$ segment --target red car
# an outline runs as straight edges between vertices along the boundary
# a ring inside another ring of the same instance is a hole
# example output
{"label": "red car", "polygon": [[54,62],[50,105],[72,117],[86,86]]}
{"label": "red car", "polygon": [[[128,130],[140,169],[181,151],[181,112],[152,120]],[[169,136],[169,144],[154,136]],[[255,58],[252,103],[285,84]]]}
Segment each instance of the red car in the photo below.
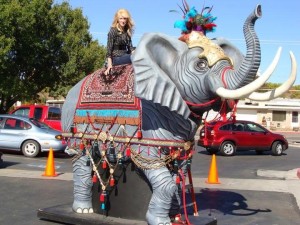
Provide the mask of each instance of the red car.
{"label": "red car", "polygon": [[254,122],[238,120],[233,120],[229,121],[212,121],[206,124],[200,131],[200,135],[198,145],[204,147],[209,153],[213,154],[219,151],[222,155],[227,156],[233,156],[237,151],[244,150],[255,150],[257,154],[261,154],[265,151],[271,151],[273,155],[278,156],[282,154],[284,150],[288,149],[288,143],[286,139],[283,135],[271,132],[262,126]]}
{"label": "red car", "polygon": [[18,107],[10,112],[8,113],[11,114],[25,116],[32,118],[34,118],[42,122],[43,122],[52,128],[56,130],[61,131],[61,110],[59,107],[44,105],[31,104],[29,105],[22,105]]}

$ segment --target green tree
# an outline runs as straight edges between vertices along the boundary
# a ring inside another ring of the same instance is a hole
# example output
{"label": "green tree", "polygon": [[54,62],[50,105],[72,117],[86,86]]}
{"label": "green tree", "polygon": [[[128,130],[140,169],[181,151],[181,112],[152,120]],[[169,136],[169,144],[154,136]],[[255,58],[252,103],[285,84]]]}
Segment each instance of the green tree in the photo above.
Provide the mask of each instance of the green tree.
{"label": "green tree", "polygon": [[92,39],[89,29],[88,19],[83,16],[81,9],[72,9],[67,2],[54,5],[52,0],[0,0],[0,102],[0,113],[5,113],[17,100],[24,101],[33,100],[38,98],[38,93],[46,90],[53,96],[65,96],[70,87],[79,81],[87,74],[102,66],[105,58],[105,48]]}

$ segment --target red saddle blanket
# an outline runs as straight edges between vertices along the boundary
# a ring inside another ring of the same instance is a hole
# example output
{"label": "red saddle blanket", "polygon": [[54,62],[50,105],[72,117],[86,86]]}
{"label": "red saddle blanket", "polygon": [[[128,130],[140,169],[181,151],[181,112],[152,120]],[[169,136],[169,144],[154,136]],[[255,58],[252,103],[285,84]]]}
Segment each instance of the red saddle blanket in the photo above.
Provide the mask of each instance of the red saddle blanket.
{"label": "red saddle blanket", "polygon": [[110,108],[120,107],[125,108],[136,108],[137,100],[134,94],[134,72],[133,68],[131,64],[126,64],[113,67],[111,75],[108,76],[104,75],[105,68],[100,69],[89,75],[85,79],[81,88],[80,96],[78,101],[77,108],[95,108],[93,107]]}
{"label": "red saddle blanket", "polygon": [[104,74],[105,68],[102,68],[87,76],[83,82],[77,104],[77,107],[75,115],[74,122],[80,123],[85,122],[94,122],[109,123],[113,121],[120,124],[139,124],[140,106],[140,100],[134,96],[134,71],[131,64],[126,64],[113,67],[111,75],[107,76]]}

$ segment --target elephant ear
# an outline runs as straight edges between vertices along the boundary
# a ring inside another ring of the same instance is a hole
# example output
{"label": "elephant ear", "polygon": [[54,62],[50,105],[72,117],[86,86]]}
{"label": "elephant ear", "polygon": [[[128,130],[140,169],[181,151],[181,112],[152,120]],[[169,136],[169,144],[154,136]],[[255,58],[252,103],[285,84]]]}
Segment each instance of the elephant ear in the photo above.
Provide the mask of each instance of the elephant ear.
{"label": "elephant ear", "polygon": [[176,63],[180,58],[183,52],[188,49],[187,45],[183,42],[163,34],[157,33],[148,33],[143,35],[143,36],[132,56],[132,62],[135,73],[135,93],[137,97],[151,101],[167,107],[172,111],[174,111],[186,118],[188,118],[190,114],[190,110],[185,102],[176,86],[172,80],[177,79],[173,76],[181,71],[176,71]]}
{"label": "elephant ear", "polygon": [[219,37],[221,38],[216,38],[212,39],[212,41],[221,47],[225,53],[232,61],[234,68],[234,69],[238,69],[241,65],[245,56],[243,55],[241,51],[230,42],[227,39],[223,38]]}

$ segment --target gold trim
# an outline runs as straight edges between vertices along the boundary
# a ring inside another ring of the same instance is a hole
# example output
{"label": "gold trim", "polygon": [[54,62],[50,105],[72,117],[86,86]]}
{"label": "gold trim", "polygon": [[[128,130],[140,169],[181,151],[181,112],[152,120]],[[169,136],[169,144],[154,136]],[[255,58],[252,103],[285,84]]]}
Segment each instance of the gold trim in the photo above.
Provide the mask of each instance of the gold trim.
{"label": "gold trim", "polygon": [[197,57],[207,59],[209,67],[213,66],[214,64],[220,60],[227,60],[233,67],[232,62],[232,61],[225,53],[222,48],[209,39],[201,32],[192,31],[186,40],[186,42],[189,48],[198,47],[203,48],[203,52]]}
{"label": "gold trim", "polygon": [[101,131],[101,134],[100,132],[98,140],[101,140],[103,143],[107,140],[108,136],[106,132]]}
{"label": "gold trim", "polygon": [[[139,139],[135,137],[132,138],[116,136],[114,137],[107,135],[105,132],[101,132],[98,139],[104,142],[107,141],[111,141],[123,143],[140,144],[145,146],[150,145],[152,146],[171,147],[183,148],[185,150],[189,150],[194,145],[194,141],[181,141],[165,140],[143,139]],[[70,133],[62,133],[62,136],[68,138],[76,138],[89,139],[96,140],[95,135],[96,134],[90,134],[74,133],[76,134]],[[105,135],[101,134],[105,133]]]}

